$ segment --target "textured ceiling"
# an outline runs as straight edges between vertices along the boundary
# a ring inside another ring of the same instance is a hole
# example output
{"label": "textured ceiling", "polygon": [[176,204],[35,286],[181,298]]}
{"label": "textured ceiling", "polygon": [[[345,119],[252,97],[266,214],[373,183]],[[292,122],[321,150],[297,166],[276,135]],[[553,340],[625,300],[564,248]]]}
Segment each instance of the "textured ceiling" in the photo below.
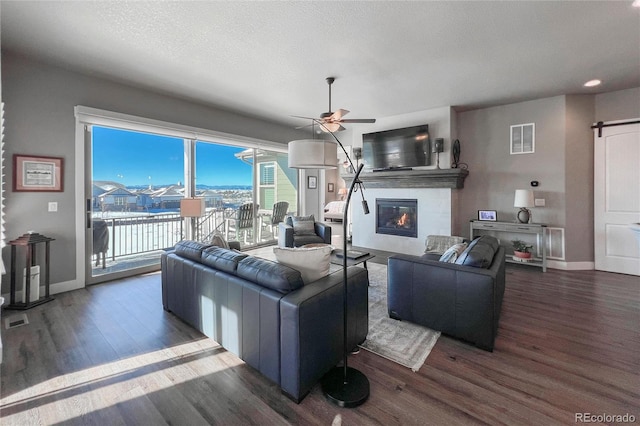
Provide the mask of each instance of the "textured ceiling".
{"label": "textured ceiling", "polygon": [[[316,2],[1,2],[1,48],[68,68],[294,126],[304,124],[290,115],[317,116],[328,109],[328,89],[324,78],[335,75],[332,107],[352,110],[348,118],[383,117],[450,105],[462,110],[564,94],[580,94],[606,92],[640,86],[640,9],[632,7],[630,1],[509,2],[465,1],[433,2]],[[604,81],[599,88],[586,89],[581,84],[594,77]]]}

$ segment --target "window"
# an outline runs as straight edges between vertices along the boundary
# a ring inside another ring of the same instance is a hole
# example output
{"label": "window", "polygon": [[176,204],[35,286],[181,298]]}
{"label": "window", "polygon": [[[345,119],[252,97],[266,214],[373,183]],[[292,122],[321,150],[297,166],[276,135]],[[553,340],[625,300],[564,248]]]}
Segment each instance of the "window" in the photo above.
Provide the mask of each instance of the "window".
{"label": "window", "polygon": [[274,185],[275,181],[275,163],[272,162],[268,163],[260,163],[260,185]]}
{"label": "window", "polygon": [[535,123],[529,123],[527,124],[522,124],[510,126],[511,133],[510,154],[518,154],[533,153],[535,150]]}
{"label": "window", "polygon": [[275,186],[275,162],[267,162],[263,163],[259,163],[259,203],[266,208],[273,205],[276,201]]}

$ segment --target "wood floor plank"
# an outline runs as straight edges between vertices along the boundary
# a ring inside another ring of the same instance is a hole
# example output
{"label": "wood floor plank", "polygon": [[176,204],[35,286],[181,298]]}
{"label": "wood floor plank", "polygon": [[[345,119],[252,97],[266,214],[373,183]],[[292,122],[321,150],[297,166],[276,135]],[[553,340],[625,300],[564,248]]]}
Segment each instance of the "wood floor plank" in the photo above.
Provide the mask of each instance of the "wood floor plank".
{"label": "wood floor plank", "polygon": [[[366,374],[372,387],[369,401],[354,409],[343,409],[326,402],[318,384],[299,405],[286,398],[274,384],[244,362],[161,308],[160,276],[156,273],[106,283],[58,295],[55,300],[27,311],[30,324],[3,331],[4,359],[0,372],[0,421],[3,425],[48,424],[110,425],[185,424],[326,425],[573,424],[577,412],[620,414],[630,413],[640,420],[640,286],[637,277],[593,271],[548,271],[508,264],[505,296],[494,352],[486,352],[447,336],[442,336],[418,373],[364,350],[349,357],[349,363]],[[3,318],[14,313],[5,310]]]}

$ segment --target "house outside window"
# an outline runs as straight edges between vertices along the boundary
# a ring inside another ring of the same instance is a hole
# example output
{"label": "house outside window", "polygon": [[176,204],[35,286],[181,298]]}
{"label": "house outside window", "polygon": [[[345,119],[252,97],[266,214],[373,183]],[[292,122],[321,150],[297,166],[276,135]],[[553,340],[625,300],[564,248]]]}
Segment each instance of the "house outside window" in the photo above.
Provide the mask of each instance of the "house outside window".
{"label": "house outside window", "polygon": [[276,193],[275,189],[276,187],[275,176],[276,166],[275,162],[265,162],[259,164],[259,181],[258,185],[259,199],[259,205],[264,208],[270,208],[276,201]]}

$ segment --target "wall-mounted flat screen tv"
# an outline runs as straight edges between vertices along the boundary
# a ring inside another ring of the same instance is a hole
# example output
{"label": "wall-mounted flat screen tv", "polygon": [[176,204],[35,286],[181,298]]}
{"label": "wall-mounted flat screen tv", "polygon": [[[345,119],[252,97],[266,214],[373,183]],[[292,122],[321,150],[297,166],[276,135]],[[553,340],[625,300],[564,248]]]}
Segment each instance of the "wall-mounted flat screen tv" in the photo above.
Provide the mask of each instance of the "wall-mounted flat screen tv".
{"label": "wall-mounted flat screen tv", "polygon": [[376,171],[383,170],[390,170],[396,168],[407,168],[430,165],[431,161],[430,142],[428,124],[365,134],[363,134],[363,141],[362,158],[366,168]]}

